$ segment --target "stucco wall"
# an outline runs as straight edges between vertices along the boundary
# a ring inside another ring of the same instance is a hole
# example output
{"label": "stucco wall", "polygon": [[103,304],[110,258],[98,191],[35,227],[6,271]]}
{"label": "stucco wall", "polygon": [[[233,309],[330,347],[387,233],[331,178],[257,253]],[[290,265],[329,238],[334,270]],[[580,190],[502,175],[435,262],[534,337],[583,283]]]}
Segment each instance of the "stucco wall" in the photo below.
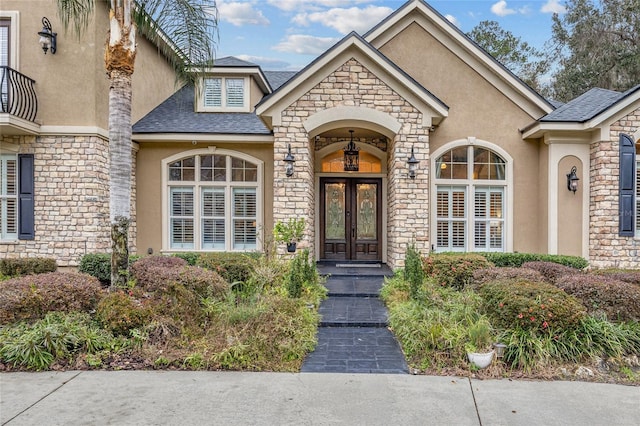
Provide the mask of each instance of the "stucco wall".
{"label": "stucco wall", "polygon": [[264,174],[263,178],[264,188],[264,208],[263,229],[264,235],[270,236],[272,231],[273,215],[273,186],[272,188],[274,166],[273,147],[270,143],[209,143],[199,142],[195,145],[188,141],[169,143],[141,142],[137,157],[137,222],[137,246],[143,256],[150,247],[154,253],[159,253],[162,248],[162,191],[166,189],[162,182],[162,171],[161,164],[162,160],[175,154],[182,153],[188,156],[190,151],[200,150],[209,146],[245,153],[264,161]]}
{"label": "stucco wall", "polygon": [[[466,63],[417,24],[412,24],[379,49],[449,107],[449,116],[430,135],[429,140],[431,152],[452,141],[473,137],[498,145],[508,152],[514,160],[514,233],[513,250],[521,252],[544,252],[546,248],[545,237],[538,214],[530,214],[540,211],[540,205],[547,201],[539,198],[540,143],[536,141],[523,141],[519,130],[532,123],[537,117],[531,117],[510,99],[488,82]],[[541,109],[540,116],[544,115]]]}
{"label": "stucco wall", "polygon": [[558,165],[558,175],[560,178],[557,183],[558,205],[558,213],[557,217],[558,225],[558,254],[579,256],[583,256],[582,245],[583,217],[582,211],[583,199],[585,195],[584,186],[584,181],[580,183],[579,190],[574,193],[568,190],[566,176],[575,165],[578,174],[584,178],[584,171],[582,163],[576,156],[571,155],[563,158]]}
{"label": "stucco wall", "polygon": [[609,140],[591,143],[591,155],[590,174],[591,184],[590,203],[589,252],[591,265],[597,267],[607,267],[640,268],[640,239],[633,237],[618,237],[619,215],[618,207],[619,203],[618,189],[619,185],[619,133],[625,133],[632,136],[640,127],[640,107],[610,125]]}

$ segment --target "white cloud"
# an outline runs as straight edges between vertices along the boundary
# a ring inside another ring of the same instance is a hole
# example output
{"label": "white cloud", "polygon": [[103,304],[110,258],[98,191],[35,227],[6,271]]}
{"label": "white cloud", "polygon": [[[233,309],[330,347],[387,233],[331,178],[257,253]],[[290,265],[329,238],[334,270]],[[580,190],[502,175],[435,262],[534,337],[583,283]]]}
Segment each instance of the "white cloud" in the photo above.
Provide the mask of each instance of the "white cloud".
{"label": "white cloud", "polygon": [[374,0],[268,0],[268,4],[284,11],[290,12],[295,11],[299,12],[304,11],[318,11],[323,9],[341,7],[372,2]]}
{"label": "white cloud", "polygon": [[460,23],[458,19],[455,16],[448,14],[444,16],[446,19],[457,27],[459,28],[460,27]]}
{"label": "white cloud", "polygon": [[340,39],[329,37],[316,37],[307,35],[293,34],[294,35],[289,35],[283,40],[272,48],[275,50],[290,53],[313,55],[319,55],[325,51]]}
{"label": "white cloud", "polygon": [[556,13],[560,14],[566,12],[566,10],[565,6],[559,3],[559,0],[549,0],[542,6],[541,11],[543,13]]}
{"label": "white cloud", "polygon": [[515,9],[510,9],[507,7],[507,3],[505,0],[501,0],[491,6],[491,12],[498,16],[502,17],[513,14],[517,13]]}
{"label": "white cloud", "polygon": [[292,22],[298,25],[306,26],[312,23],[317,23],[334,29],[342,34],[346,34],[352,31],[362,34],[386,17],[393,11],[389,8],[370,5],[365,8],[361,8],[353,7],[348,9],[338,8],[333,8],[323,12],[303,13],[297,15],[292,18]]}
{"label": "white cloud", "polygon": [[251,25],[267,25],[270,23],[260,10],[254,9],[253,4],[245,2],[227,2],[218,0],[217,5],[220,20],[226,21],[236,26]]}

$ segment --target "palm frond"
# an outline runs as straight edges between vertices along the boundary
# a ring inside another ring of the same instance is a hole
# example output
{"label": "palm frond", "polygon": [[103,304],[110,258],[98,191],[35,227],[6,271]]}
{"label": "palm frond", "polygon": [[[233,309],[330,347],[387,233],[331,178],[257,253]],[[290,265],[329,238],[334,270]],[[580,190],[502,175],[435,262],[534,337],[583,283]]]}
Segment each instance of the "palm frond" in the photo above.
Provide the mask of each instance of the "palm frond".
{"label": "palm frond", "polygon": [[93,17],[95,4],[95,0],[57,0],[58,14],[65,30],[69,28],[71,23],[75,34],[79,37],[84,30],[86,30]]}

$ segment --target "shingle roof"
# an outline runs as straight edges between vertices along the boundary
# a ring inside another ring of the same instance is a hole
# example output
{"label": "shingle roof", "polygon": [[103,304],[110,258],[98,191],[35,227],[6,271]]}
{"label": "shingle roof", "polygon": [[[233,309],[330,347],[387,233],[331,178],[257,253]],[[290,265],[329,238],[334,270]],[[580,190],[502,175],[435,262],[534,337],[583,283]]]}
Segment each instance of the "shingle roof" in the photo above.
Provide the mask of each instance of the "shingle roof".
{"label": "shingle roof", "polygon": [[593,88],[580,96],[561,106],[539,120],[542,122],[584,122],[592,118],[625,96],[627,94],[599,88]]}
{"label": "shingle roof", "polygon": [[259,117],[254,113],[215,113],[195,112],[194,104],[195,92],[193,85],[187,85],[170,97],[133,125],[133,133],[198,133],[221,134],[243,134],[270,135],[271,132]]}
{"label": "shingle roof", "polygon": [[274,91],[284,84],[295,75],[297,74],[297,71],[262,71]]}
{"label": "shingle roof", "polygon": [[258,67],[257,64],[242,60],[232,56],[220,58],[215,59],[214,64],[215,67]]}

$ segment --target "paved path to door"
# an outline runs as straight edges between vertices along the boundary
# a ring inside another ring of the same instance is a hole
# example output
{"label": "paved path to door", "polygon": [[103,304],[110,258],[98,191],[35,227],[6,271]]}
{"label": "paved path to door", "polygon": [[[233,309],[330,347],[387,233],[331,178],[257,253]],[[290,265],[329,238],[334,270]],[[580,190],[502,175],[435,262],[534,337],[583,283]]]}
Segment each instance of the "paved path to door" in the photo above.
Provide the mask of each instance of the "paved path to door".
{"label": "paved path to door", "polygon": [[337,267],[333,263],[318,265],[319,273],[330,276],[325,284],[329,291],[328,298],[321,303],[319,310],[321,321],[317,336],[318,342],[316,349],[307,357],[302,367],[301,372],[380,373],[409,373],[406,361],[398,343],[388,328],[388,313],[384,304],[378,297],[385,277],[393,273],[386,267]]}

